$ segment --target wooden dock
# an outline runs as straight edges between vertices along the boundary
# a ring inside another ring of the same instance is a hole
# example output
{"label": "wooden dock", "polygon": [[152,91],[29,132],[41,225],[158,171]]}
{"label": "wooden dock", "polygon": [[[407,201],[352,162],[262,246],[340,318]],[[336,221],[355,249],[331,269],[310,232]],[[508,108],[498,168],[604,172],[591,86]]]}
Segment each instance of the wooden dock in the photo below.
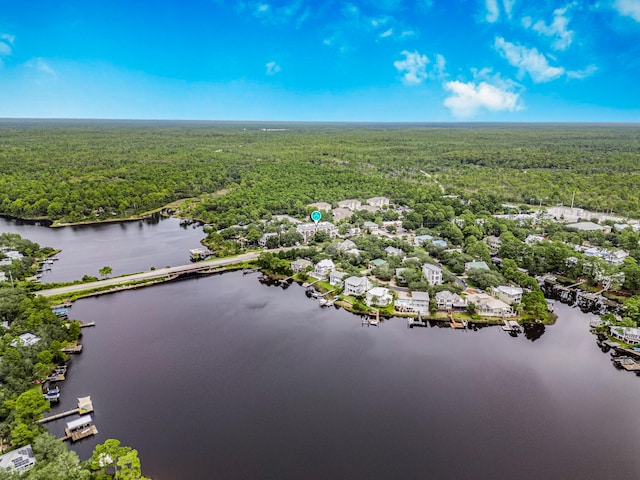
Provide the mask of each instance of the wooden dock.
{"label": "wooden dock", "polygon": [[84,328],[93,327],[96,325],[95,321],[90,322],[82,323],[80,325],[80,328]]}
{"label": "wooden dock", "polygon": [[465,327],[466,326],[462,323],[457,322],[454,318],[453,314],[451,310],[449,310],[448,315],[450,321],[451,327],[451,328],[458,329],[464,329]]}
{"label": "wooden dock", "polygon": [[60,350],[64,353],[75,354],[77,354],[81,353],[83,348],[81,344],[79,344],[72,346],[63,348]]}
{"label": "wooden dock", "polygon": [[95,425],[90,425],[83,429],[72,431],[65,429],[66,436],[58,438],[63,441],[72,440],[70,441],[75,442],[82,439],[93,435],[97,435],[98,431]]}
{"label": "wooden dock", "polygon": [[58,414],[43,418],[36,422],[41,424],[56,420],[75,414],[83,415],[89,413],[93,412],[93,407],[92,402],[90,396],[78,398],[78,408],[62,412]]}

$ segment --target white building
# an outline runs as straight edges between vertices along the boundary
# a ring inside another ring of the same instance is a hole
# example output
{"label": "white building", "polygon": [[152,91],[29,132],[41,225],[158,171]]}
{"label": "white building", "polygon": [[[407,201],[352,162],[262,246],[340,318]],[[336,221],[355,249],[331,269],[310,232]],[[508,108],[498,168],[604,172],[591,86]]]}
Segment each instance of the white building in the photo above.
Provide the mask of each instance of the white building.
{"label": "white building", "polygon": [[519,287],[505,286],[499,286],[493,289],[494,296],[499,299],[510,305],[516,304],[520,303],[522,299],[523,289]]}
{"label": "white building", "polygon": [[296,231],[302,235],[304,243],[307,243],[312,239],[316,232],[323,232],[328,234],[331,238],[335,238],[338,234],[338,227],[329,222],[320,222],[316,225],[315,223],[307,223],[296,226]]}
{"label": "white building", "polygon": [[438,309],[442,310],[463,309],[467,307],[467,300],[454,293],[447,290],[443,290],[435,294],[436,303]]}
{"label": "white building", "polygon": [[336,271],[338,270],[332,270],[329,275],[329,283],[334,286],[342,286],[344,283],[344,277],[346,276],[346,272]]}
{"label": "white building", "polygon": [[325,202],[318,202],[307,205],[307,206],[315,209],[321,211],[329,212],[332,208],[332,204]]}
{"label": "white building", "polygon": [[272,233],[267,233],[262,236],[258,242],[259,246],[264,247],[265,247],[267,243],[267,239],[273,237],[278,237],[280,233],[276,232],[270,232]]}
{"label": "white building", "polygon": [[495,236],[489,236],[485,238],[485,242],[490,250],[492,251],[496,251],[500,249],[501,245],[501,240],[499,237]]}
{"label": "white building", "polygon": [[415,236],[413,240],[414,246],[421,246],[427,242],[431,242],[434,238],[433,236],[424,234],[426,235],[421,235]]}
{"label": "white building", "polygon": [[341,208],[345,208],[354,211],[358,210],[361,205],[362,205],[360,201],[356,199],[349,199],[338,202],[338,206]]}
{"label": "white building", "polygon": [[488,294],[484,293],[467,294],[467,302],[474,304],[476,313],[482,316],[513,317],[515,314],[509,304]]}
{"label": "white building", "polygon": [[388,288],[380,287],[375,287],[366,292],[366,304],[369,306],[385,306],[390,305],[393,300]]}
{"label": "white building", "polygon": [[612,335],[617,338],[627,343],[632,344],[636,344],[640,343],[640,328],[622,327],[611,326],[610,329]]}
{"label": "white building", "polygon": [[332,211],[333,220],[336,222],[340,222],[339,221],[344,219],[349,218],[354,214],[351,210],[344,208],[337,208]]}
{"label": "white building", "polygon": [[306,271],[308,267],[314,266],[312,265],[314,264],[310,261],[305,259],[298,259],[292,262],[291,263],[291,267],[293,272],[296,273],[302,271]]}
{"label": "white building", "polygon": [[318,278],[326,278],[329,274],[332,271],[336,269],[334,262],[330,259],[324,259],[317,263],[314,269],[314,275]]}
{"label": "white building", "polygon": [[40,341],[39,337],[31,333],[23,333],[18,338],[13,340],[9,345],[13,347],[22,346],[31,346],[36,344]]}
{"label": "white building", "polygon": [[429,264],[428,263],[423,265],[422,269],[424,278],[428,281],[430,285],[439,285],[443,283],[443,276],[442,269],[435,265]]}
{"label": "white building", "polygon": [[356,296],[365,294],[371,288],[371,284],[367,277],[360,277],[352,276],[344,280],[344,289],[343,293],[346,295]]}
{"label": "white building", "polygon": [[348,239],[340,243],[336,244],[336,249],[340,251],[348,251],[356,248],[356,244],[352,241]]}
{"label": "white building", "polygon": [[535,245],[533,244],[541,243],[545,241],[545,238],[541,236],[535,235],[528,235],[525,240],[525,243],[530,246]]}
{"label": "white building", "polygon": [[424,314],[428,314],[430,298],[428,292],[416,292],[411,292],[410,296],[404,292],[398,292],[398,297],[394,304],[394,310],[401,312],[412,312]]}
{"label": "white building", "polygon": [[6,453],[0,456],[0,470],[7,472],[23,472],[31,468],[36,463],[36,459],[34,453],[30,444]]}
{"label": "white building", "polygon": [[379,207],[381,207],[388,206],[390,203],[389,199],[385,197],[374,197],[367,199],[367,203],[372,206]]}
{"label": "white building", "polygon": [[391,246],[385,247],[385,251],[389,257],[390,256],[404,257],[405,255],[404,251],[395,247]]}
{"label": "white building", "polygon": [[379,230],[379,225],[373,222],[367,221],[366,220],[363,224],[363,228],[364,230],[368,230],[371,234],[377,234]]}

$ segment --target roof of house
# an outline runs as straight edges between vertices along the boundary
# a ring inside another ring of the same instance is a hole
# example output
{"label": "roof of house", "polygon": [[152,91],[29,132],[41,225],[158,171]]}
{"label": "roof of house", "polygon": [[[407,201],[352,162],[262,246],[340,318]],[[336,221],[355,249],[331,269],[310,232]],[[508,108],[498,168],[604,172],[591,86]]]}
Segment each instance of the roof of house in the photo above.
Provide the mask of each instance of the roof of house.
{"label": "roof of house", "polygon": [[426,263],[425,263],[422,268],[425,269],[430,270],[434,272],[440,272],[442,269],[439,267],[438,266]]}
{"label": "roof of house", "polygon": [[345,284],[348,284],[352,286],[356,286],[367,285],[369,280],[365,277],[363,277],[351,276],[345,280]]}
{"label": "roof of house", "polygon": [[411,293],[413,299],[417,300],[428,301],[429,301],[430,298],[428,292],[415,291]]}
{"label": "roof of house", "polygon": [[29,444],[6,453],[0,456],[0,470],[5,471],[17,470],[18,471],[25,469],[31,465],[35,464],[36,461],[34,453],[30,444]]}
{"label": "roof of house", "polygon": [[578,223],[567,224],[565,227],[568,229],[574,229],[586,231],[591,231],[604,230],[604,227],[592,222],[576,222]]}
{"label": "roof of house", "polygon": [[367,292],[367,293],[372,296],[384,297],[389,295],[389,289],[384,287],[375,287],[371,289]]}
{"label": "roof of house", "polygon": [[499,286],[494,289],[496,290],[504,293],[507,295],[511,296],[520,295],[523,293],[523,289],[519,287],[507,286]]}
{"label": "roof of house", "polygon": [[372,260],[371,263],[372,264],[377,267],[381,266],[387,263],[387,261],[379,258]]}
{"label": "roof of house", "polygon": [[489,266],[483,261],[472,261],[474,262],[469,262],[465,263],[465,269],[469,270],[470,269],[478,269],[489,270]]}
{"label": "roof of house", "polygon": [[317,263],[319,264],[315,265],[321,267],[335,267],[335,266],[334,262],[330,259],[324,259]]}

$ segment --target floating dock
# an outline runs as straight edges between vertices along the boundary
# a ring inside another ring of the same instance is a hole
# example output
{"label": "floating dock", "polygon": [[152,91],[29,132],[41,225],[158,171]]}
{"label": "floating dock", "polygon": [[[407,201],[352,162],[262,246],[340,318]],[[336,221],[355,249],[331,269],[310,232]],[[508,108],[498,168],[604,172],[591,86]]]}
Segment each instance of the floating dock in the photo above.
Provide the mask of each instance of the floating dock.
{"label": "floating dock", "polygon": [[59,439],[64,441],[69,440],[73,442],[80,440],[89,436],[96,435],[98,432],[97,428],[92,423],[91,415],[83,415],[77,419],[67,423],[65,430],[66,435]]}

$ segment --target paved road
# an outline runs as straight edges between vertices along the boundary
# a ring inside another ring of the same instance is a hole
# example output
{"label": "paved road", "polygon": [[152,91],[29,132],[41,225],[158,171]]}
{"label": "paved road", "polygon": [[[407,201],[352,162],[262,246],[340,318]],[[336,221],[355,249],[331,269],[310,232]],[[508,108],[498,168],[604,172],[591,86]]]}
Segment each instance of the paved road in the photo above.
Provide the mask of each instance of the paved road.
{"label": "paved road", "polygon": [[66,294],[108,286],[113,286],[135,281],[159,278],[163,278],[172,274],[190,272],[216,267],[226,266],[258,259],[260,252],[250,252],[235,257],[205,261],[175,267],[163,268],[141,273],[126,276],[107,279],[94,282],[74,285],[38,291],[37,294],[45,297]]}

